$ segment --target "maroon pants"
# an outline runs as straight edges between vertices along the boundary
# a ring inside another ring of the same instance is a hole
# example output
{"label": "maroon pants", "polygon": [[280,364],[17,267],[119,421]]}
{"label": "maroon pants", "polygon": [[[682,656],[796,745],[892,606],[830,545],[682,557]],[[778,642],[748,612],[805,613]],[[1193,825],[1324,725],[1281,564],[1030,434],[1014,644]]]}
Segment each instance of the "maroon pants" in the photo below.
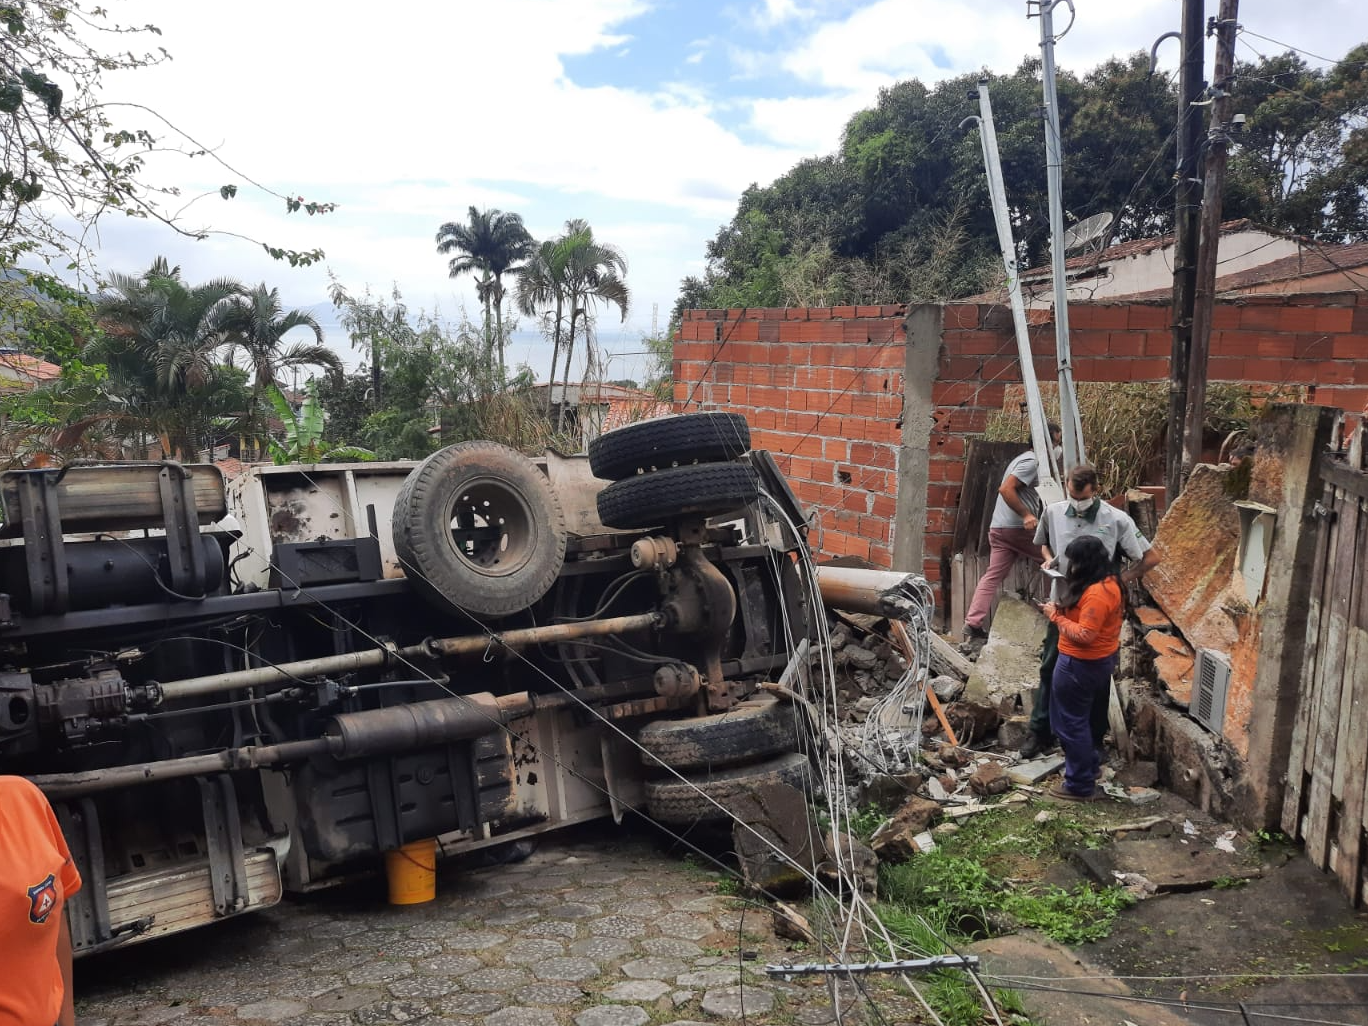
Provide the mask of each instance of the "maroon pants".
{"label": "maroon pants", "polygon": [[989,530],[990,558],[988,568],[979,581],[965,617],[965,626],[981,630],[985,629],[987,618],[998,590],[1019,558],[1029,559],[1038,564],[1042,558],[1041,548],[1033,542],[1034,532],[1023,528],[995,528]]}

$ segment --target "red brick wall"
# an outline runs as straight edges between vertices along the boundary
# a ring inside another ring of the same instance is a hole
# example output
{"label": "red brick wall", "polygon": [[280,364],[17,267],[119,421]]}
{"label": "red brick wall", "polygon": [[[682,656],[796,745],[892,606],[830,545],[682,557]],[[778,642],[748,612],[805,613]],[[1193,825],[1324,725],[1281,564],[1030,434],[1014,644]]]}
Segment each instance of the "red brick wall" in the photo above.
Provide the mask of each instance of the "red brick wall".
{"label": "red brick wall", "polygon": [[[906,310],[903,306],[688,311],[674,348],[675,407],[680,410],[729,409],[747,415],[756,445],[773,451],[802,501],[819,509],[819,530],[813,541],[824,555],[856,554],[890,566],[901,431]],[[1361,414],[1368,405],[1368,293],[1246,297],[1219,304],[1213,316],[1210,381],[1309,386],[1307,400]],[[938,580],[941,549],[949,543],[957,510],[967,439],[981,433],[991,412],[1002,409],[1006,385],[1020,381],[1009,310],[999,306],[951,305],[944,307],[937,378],[932,389],[933,417],[925,513],[924,574]],[[1168,303],[1070,304],[1075,381],[1167,381],[1171,339]],[[1040,381],[1055,381],[1053,328],[1047,311],[1032,311],[1032,349]],[[903,496],[904,508],[919,509],[922,497]]]}
{"label": "red brick wall", "polygon": [[723,409],[743,413],[751,425],[754,447],[771,450],[800,500],[820,512],[814,543],[826,556],[854,555],[890,566],[897,487],[896,475],[904,385],[905,308],[899,305],[825,308],[687,311],[674,347],[675,408],[682,410]]}

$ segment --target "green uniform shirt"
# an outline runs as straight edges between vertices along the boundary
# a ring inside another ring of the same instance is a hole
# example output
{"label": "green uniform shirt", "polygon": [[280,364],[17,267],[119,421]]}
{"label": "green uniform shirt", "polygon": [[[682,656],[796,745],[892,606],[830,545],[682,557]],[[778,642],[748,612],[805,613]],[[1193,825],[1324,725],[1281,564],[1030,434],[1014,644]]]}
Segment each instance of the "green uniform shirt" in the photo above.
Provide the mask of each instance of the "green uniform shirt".
{"label": "green uniform shirt", "polygon": [[1057,569],[1066,575],[1068,567],[1064,552],[1074,539],[1085,536],[1098,537],[1118,565],[1122,554],[1132,561],[1139,561],[1151,546],[1129,515],[1117,509],[1109,503],[1099,500],[1084,515],[1075,514],[1066,500],[1050,504],[1040,516],[1034,540],[1036,544],[1047,545],[1052,553],[1058,558]]}

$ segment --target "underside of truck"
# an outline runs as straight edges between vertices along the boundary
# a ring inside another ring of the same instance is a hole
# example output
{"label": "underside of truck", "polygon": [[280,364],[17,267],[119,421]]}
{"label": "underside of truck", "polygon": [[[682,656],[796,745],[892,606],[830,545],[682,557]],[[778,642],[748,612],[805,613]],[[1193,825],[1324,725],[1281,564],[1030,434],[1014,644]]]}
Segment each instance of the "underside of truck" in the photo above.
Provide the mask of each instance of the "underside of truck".
{"label": "underside of truck", "polygon": [[590,457],[528,459],[492,442],[461,443],[418,463],[253,467],[226,487],[217,467],[166,462],[10,472],[0,480],[0,771],[32,778],[51,798],[86,885],[68,906],[77,953],[88,953],[216,921],[378,867],[380,853],[432,837],[450,854],[596,818],[637,812],[676,826],[724,816],[727,795],[770,779],[801,783],[808,761],[796,748],[794,706],[774,696],[810,627],[815,600],[796,554],[805,546],[800,510],[767,453],[750,451],[744,421],[724,413],[652,420],[602,437]]}

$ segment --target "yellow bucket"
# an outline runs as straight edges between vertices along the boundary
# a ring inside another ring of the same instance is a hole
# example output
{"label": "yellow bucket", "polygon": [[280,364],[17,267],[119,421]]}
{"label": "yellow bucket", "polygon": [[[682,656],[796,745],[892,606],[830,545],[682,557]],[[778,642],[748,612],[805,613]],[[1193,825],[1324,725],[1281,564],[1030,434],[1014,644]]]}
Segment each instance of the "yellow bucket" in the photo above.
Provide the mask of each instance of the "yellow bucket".
{"label": "yellow bucket", "polygon": [[429,902],[436,898],[436,838],[409,842],[397,849],[384,851],[389,903],[393,905],[408,905]]}

